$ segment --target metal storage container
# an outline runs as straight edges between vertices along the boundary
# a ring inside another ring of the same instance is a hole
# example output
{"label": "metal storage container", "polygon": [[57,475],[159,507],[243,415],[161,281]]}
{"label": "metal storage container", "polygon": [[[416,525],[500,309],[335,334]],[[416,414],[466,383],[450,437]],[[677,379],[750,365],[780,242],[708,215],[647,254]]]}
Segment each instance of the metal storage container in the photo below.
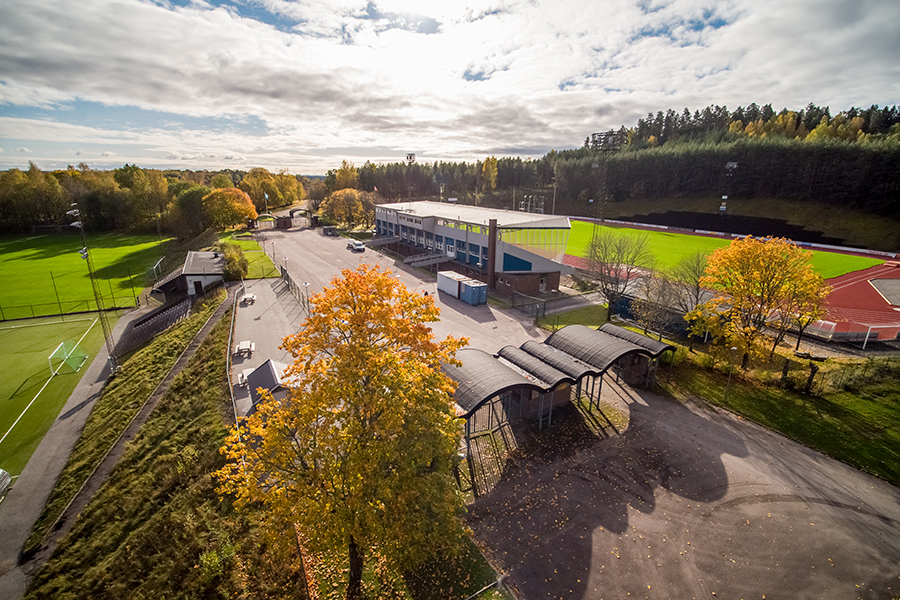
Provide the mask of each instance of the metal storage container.
{"label": "metal storage container", "polygon": [[473,279],[467,279],[460,284],[460,299],[471,305],[479,305],[487,303],[487,284]]}
{"label": "metal storage container", "polygon": [[439,292],[443,292],[455,298],[460,298],[460,281],[466,279],[464,276],[453,271],[441,271],[437,273],[437,285]]}

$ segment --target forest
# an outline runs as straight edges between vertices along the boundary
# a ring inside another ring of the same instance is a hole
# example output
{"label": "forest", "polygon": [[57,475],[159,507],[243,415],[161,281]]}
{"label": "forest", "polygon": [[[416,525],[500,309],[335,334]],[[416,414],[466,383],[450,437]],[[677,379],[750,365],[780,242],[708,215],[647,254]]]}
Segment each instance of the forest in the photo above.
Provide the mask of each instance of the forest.
{"label": "forest", "polygon": [[294,203],[307,197],[307,189],[323,195],[322,183],[285,173],[270,173],[267,169],[255,168],[247,172],[227,170],[213,172],[201,171],[143,169],[133,164],[109,171],[94,170],[84,163],[61,170],[44,172],[31,162],[28,170],[11,169],[0,173],[0,231],[38,233],[70,224],[73,219],[68,213],[76,204],[88,229],[97,231],[118,229],[163,232],[180,237],[195,235],[214,225],[217,219],[204,202],[216,189],[237,188],[250,199],[258,213]]}
{"label": "forest", "polygon": [[[830,109],[812,104],[797,111],[753,104],[730,111],[724,106],[710,106],[698,111],[668,109],[638,120],[635,127],[588,135],[580,147],[551,151],[539,159],[491,156],[476,162],[402,162],[356,166],[351,186],[384,202],[419,198],[456,197],[460,203],[490,202],[490,195],[502,190],[559,198],[577,215],[589,215],[592,200],[616,201],[718,197],[805,200],[842,206],[882,215],[900,217],[900,109],[895,107],[852,108],[832,116]],[[46,173],[32,163],[27,171],[16,169],[0,172],[0,232],[37,231],[66,224],[66,213],[74,202],[80,204],[90,229],[149,229],[184,236],[204,230],[212,220],[202,210],[202,200],[213,190],[235,186],[247,194],[259,213],[308,198],[316,205],[329,194],[348,186],[337,167],[329,171],[323,181],[264,169],[205,171],[143,169],[131,164],[111,171],[96,171],[84,164]]]}

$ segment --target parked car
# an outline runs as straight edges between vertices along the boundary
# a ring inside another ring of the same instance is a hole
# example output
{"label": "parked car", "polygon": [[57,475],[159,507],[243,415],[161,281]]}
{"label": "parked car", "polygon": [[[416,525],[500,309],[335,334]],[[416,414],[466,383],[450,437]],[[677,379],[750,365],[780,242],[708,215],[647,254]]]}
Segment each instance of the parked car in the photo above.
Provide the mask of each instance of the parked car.
{"label": "parked car", "polygon": [[348,240],[347,248],[355,252],[358,251],[360,252],[365,251],[366,247],[364,243],[358,240]]}

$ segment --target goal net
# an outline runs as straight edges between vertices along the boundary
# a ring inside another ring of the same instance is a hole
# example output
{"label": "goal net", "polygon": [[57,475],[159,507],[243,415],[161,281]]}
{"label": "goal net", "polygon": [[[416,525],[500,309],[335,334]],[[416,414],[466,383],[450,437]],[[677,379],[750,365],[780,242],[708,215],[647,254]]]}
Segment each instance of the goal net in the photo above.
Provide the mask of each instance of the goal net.
{"label": "goal net", "polygon": [[52,375],[63,373],[73,373],[79,371],[86,360],[88,356],[78,345],[76,342],[62,342],[48,358]]}

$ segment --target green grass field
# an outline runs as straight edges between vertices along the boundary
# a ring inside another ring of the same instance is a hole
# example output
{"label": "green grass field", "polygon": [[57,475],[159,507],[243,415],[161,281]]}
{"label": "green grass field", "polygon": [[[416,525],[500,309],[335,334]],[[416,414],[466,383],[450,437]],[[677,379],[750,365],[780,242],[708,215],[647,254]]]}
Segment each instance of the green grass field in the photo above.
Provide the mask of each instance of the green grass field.
{"label": "green grass field", "polygon": [[[620,231],[631,232],[635,234],[646,233],[651,251],[654,255],[657,268],[666,269],[674,267],[684,256],[697,252],[710,253],[716,249],[728,245],[731,240],[663,231],[647,231],[616,227]],[[812,251],[812,266],[826,279],[884,263],[881,259],[848,255],[838,253],[819,251]],[[572,220],[571,229],[566,252],[573,256],[585,256],[589,245],[593,229],[592,223]]]}
{"label": "green grass field", "polygon": [[[4,282],[0,288],[0,320],[5,320],[96,309],[86,263],[77,252],[82,248],[82,237],[74,230],[68,233],[35,236],[19,235],[0,235],[0,279]],[[129,306],[147,283],[154,265],[163,255],[162,240],[154,235],[136,235],[120,233],[89,233],[88,242],[104,302],[107,306],[114,296],[116,306]]]}
{"label": "green grass field", "polygon": [[[52,424],[85,371],[103,343],[102,329],[94,314],[67,317],[63,322],[58,317],[1,324],[0,341],[5,349],[4,368],[5,376],[0,379],[0,438],[6,436],[0,444],[0,467],[15,476],[20,473]],[[87,332],[79,347],[89,355],[78,373],[62,372],[51,379],[48,385],[41,391],[51,374],[48,357],[62,341],[78,341]],[[110,313],[110,320],[114,323],[116,318]],[[27,412],[19,418],[31,402]]]}
{"label": "green grass field", "polygon": [[237,232],[227,232],[218,234],[220,241],[238,244],[244,252],[249,264],[248,271],[246,279],[258,279],[278,277],[279,273],[268,254],[263,249],[258,242],[253,239],[251,235],[244,231]]}

